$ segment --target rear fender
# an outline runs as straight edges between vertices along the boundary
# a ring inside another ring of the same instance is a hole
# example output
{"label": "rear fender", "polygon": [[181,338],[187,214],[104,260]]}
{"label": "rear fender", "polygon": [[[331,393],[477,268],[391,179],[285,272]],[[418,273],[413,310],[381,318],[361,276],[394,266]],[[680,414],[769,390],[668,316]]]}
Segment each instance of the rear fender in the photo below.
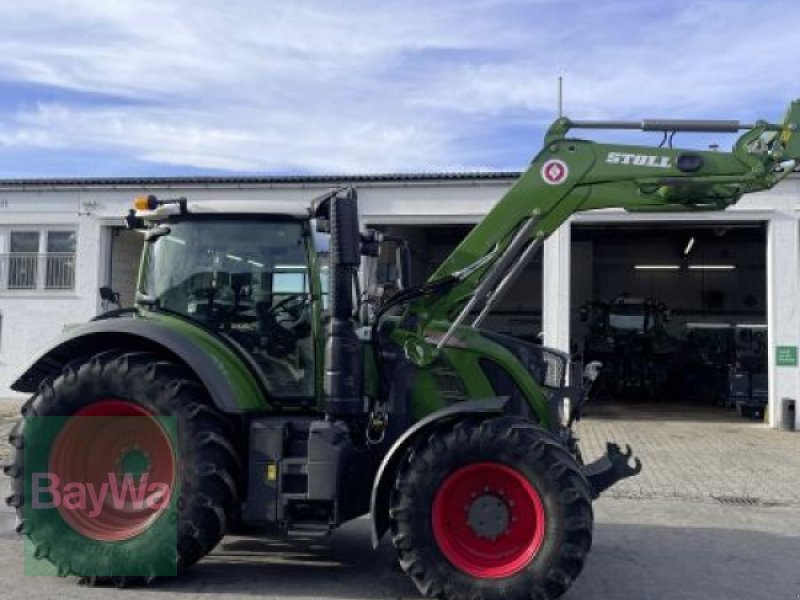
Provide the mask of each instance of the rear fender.
{"label": "rear fender", "polygon": [[187,366],[205,387],[217,407],[225,413],[240,413],[269,410],[265,392],[255,376],[236,353],[210,334],[196,327],[191,332],[186,328],[179,330],[146,318],[111,318],[91,322],[65,332],[32,360],[10,387],[16,392],[35,393],[43,381],[57,375],[69,361],[85,356],[90,356],[106,350],[118,349],[136,351],[150,351],[160,353]]}
{"label": "rear fender", "polygon": [[373,484],[370,505],[373,547],[377,547],[381,539],[389,527],[389,518],[388,511],[391,492],[399,465],[407,450],[429,431],[446,422],[469,416],[480,416],[485,417],[503,414],[509,401],[509,397],[495,397],[460,402],[431,413],[413,425],[396,440],[384,457],[379,467]]}

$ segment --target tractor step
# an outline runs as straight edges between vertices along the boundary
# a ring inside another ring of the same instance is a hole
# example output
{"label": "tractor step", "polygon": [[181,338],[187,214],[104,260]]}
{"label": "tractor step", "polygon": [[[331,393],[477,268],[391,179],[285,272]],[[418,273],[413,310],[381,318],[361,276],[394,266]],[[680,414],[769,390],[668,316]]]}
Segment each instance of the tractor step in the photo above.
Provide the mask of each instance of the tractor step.
{"label": "tractor step", "polygon": [[[250,422],[250,459],[247,498],[243,507],[243,523],[256,525],[273,524],[293,535],[309,537],[325,535],[331,530],[331,524],[337,524],[368,512],[372,480],[371,474],[375,468],[373,455],[371,450],[353,447],[346,426],[321,419],[317,420],[292,421],[287,417],[261,417]],[[343,465],[347,469],[348,484],[343,484]],[[370,476],[361,478],[352,474],[369,472]]]}
{"label": "tractor step", "polygon": [[324,537],[331,533],[332,528],[329,524],[316,522],[292,522],[289,526],[287,533],[288,537],[305,538],[319,538]]}
{"label": "tractor step", "polygon": [[308,458],[301,458],[293,457],[291,458],[284,458],[279,462],[280,486],[280,496],[286,500],[291,499],[307,499],[308,489]]}

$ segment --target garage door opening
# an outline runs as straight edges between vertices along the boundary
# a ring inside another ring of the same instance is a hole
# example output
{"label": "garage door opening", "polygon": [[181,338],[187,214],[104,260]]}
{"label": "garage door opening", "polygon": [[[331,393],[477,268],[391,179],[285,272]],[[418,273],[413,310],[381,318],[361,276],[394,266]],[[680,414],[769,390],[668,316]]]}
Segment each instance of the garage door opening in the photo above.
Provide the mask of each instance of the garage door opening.
{"label": "garage door opening", "polygon": [[[505,296],[493,307],[492,311],[483,323],[482,327],[496,332],[514,336],[529,342],[541,342],[540,334],[542,330],[542,262],[540,254],[533,258]],[[427,280],[430,276],[472,229],[470,225],[393,225],[378,228],[387,233],[401,237],[408,241],[411,249],[411,281],[414,286]]]}
{"label": "garage door opening", "polygon": [[592,411],[678,418],[718,418],[727,415],[763,419],[767,404],[767,341],[766,232],[763,223],[722,223],[711,226],[688,224],[639,224],[635,226],[605,226],[577,225],[573,227],[571,336],[572,352],[586,362],[599,359],[604,366],[592,396]]}

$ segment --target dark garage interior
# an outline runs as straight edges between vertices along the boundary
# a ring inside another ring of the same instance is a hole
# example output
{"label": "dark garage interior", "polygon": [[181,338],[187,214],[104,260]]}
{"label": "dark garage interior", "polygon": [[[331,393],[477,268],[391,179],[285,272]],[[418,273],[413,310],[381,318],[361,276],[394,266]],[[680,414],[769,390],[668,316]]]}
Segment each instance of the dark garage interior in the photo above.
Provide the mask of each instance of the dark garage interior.
{"label": "dark garage interior", "polygon": [[594,392],[594,400],[612,400],[628,404],[679,404],[726,407],[753,418],[761,418],[767,401],[766,344],[766,233],[763,223],[733,223],[710,226],[686,224],[618,226],[578,225],[572,229],[572,352],[586,361],[599,360],[605,365]]}

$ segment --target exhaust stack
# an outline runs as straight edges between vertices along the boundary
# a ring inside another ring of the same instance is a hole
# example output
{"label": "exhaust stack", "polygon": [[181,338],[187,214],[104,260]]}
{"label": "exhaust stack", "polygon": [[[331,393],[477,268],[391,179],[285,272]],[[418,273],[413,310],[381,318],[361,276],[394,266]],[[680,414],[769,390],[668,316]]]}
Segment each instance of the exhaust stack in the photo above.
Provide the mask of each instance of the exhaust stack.
{"label": "exhaust stack", "polygon": [[363,412],[363,365],[360,343],[355,332],[353,317],[354,312],[353,283],[358,273],[361,255],[360,248],[361,241],[359,229],[356,189],[348,188],[335,194],[330,200],[330,319],[327,335],[324,375],[325,412],[332,419],[346,419]]}

